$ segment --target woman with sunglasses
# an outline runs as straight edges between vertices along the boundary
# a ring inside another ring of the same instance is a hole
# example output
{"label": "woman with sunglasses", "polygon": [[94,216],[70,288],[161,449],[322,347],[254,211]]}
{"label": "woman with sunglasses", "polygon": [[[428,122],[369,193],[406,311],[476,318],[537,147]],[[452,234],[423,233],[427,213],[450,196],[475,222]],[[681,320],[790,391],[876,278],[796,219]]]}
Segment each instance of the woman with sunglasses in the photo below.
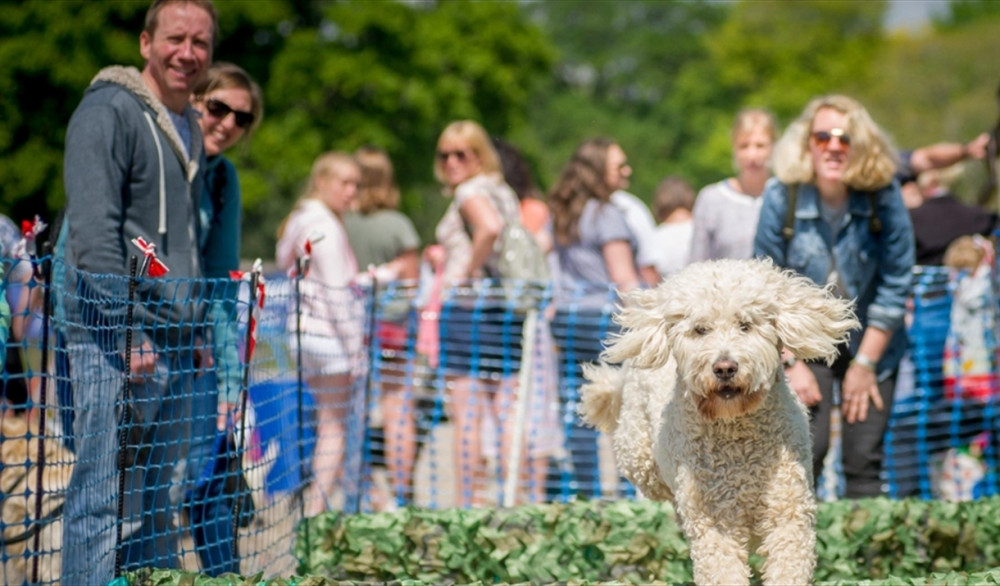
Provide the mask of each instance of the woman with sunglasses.
{"label": "woman with sunglasses", "polygon": [[263,106],[260,88],[243,69],[230,63],[218,62],[210,68],[204,81],[194,90],[192,104],[201,115],[200,122],[207,159],[201,203],[199,244],[209,303],[208,318],[212,335],[211,354],[200,361],[200,373],[195,379],[191,442],[186,472],[190,488],[185,496],[185,510],[190,521],[197,554],[204,573],[214,576],[239,572],[239,561],[232,556],[233,525],[232,514],[232,495],[221,494],[224,481],[205,474],[214,461],[217,437],[225,437],[235,420],[242,377],[241,359],[237,349],[238,338],[234,316],[237,290],[228,272],[239,268],[241,215],[242,211],[240,187],[235,167],[222,153],[250,134],[261,119]]}
{"label": "woman with sunglasses", "polygon": [[501,297],[487,293],[478,294],[473,282],[496,276],[497,255],[495,245],[508,221],[519,221],[518,197],[503,179],[500,160],[485,130],[476,122],[465,120],[450,123],[439,137],[433,171],[451,202],[435,230],[435,237],[442,248],[433,248],[428,260],[435,267],[442,262],[444,283],[453,287],[445,296],[440,316],[440,362],[450,395],[450,418],[456,429],[455,454],[456,505],[460,507],[485,504],[482,498],[486,473],[483,456],[484,422],[491,418],[499,422],[501,466],[507,466],[513,438],[514,380],[520,369],[523,318],[505,308]]}
{"label": "woman with sunglasses", "polygon": [[863,328],[853,332],[834,363],[795,360],[794,348],[781,350],[787,378],[810,412],[814,447],[813,465],[814,479],[818,479],[828,447],[834,383],[840,383],[840,411],[842,415],[842,461],[848,499],[881,495],[883,437],[891,414],[897,368],[906,346],[906,336],[902,329],[914,261],[914,240],[909,216],[893,177],[897,166],[892,145],[861,104],[847,96],[831,95],[813,99],[776,145],[774,162],[775,178],[767,183],[754,246],[755,255],[771,257],[777,265],[797,271],[842,296],[856,300],[856,311]]}

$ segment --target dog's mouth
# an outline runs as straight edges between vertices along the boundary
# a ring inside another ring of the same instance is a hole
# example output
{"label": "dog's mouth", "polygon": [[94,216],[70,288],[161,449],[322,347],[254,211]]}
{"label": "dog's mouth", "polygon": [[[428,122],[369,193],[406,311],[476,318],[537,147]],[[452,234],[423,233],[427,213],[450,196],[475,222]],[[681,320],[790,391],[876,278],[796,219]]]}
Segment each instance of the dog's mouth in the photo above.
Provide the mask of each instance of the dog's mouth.
{"label": "dog's mouth", "polygon": [[724,385],[715,390],[715,394],[719,397],[726,400],[731,400],[740,396],[743,392],[741,388],[729,385]]}
{"label": "dog's mouth", "polygon": [[763,401],[766,393],[760,392],[753,392],[749,389],[736,385],[719,385],[707,394],[700,397],[697,406],[699,412],[707,421],[726,420],[737,418],[747,414],[758,408]]}

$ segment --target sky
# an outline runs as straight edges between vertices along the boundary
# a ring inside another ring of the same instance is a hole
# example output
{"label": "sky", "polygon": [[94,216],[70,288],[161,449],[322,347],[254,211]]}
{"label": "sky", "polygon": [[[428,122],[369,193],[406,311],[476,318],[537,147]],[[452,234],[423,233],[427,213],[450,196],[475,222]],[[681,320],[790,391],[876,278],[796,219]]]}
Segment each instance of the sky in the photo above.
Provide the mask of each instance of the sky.
{"label": "sky", "polygon": [[947,10],[948,0],[890,0],[889,7],[886,16],[886,27],[890,30],[916,30],[928,24],[931,16],[942,13]]}

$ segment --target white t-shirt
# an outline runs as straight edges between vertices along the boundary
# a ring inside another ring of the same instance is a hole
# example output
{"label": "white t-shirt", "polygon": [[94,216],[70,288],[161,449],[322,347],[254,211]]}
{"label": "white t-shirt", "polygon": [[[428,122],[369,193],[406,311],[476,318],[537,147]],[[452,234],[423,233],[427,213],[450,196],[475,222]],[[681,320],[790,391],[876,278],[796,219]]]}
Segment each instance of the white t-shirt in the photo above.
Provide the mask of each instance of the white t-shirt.
{"label": "white t-shirt", "polygon": [[694,225],[693,220],[687,220],[682,222],[662,223],[656,227],[653,238],[656,261],[654,265],[660,276],[664,278],[679,271],[689,263],[692,237]]}
{"label": "white t-shirt", "polygon": [[694,223],[691,250],[691,262],[726,258],[733,259],[750,259],[753,254],[753,246],[763,198],[747,195],[737,191],[731,186],[729,179],[706,186],[698,195],[693,209]]}

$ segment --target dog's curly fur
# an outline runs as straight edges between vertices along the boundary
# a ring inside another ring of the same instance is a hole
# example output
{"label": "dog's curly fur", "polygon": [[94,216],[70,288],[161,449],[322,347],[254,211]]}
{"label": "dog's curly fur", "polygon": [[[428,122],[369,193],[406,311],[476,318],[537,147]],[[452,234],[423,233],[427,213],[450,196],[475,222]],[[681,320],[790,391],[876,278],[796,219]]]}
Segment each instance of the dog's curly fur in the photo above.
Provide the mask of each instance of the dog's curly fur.
{"label": "dog's curly fur", "polygon": [[624,328],[602,354],[603,364],[586,366],[580,413],[585,421],[609,434],[619,469],[647,498],[672,501],[690,545],[696,583],[702,584],[749,584],[749,554],[753,548],[766,557],[762,570],[765,584],[805,584],[811,582],[815,566],[815,501],[811,465],[811,443],[806,409],[785,381],[780,354],[785,346],[798,358],[834,360],[838,347],[859,324],[848,302],[794,273],[776,268],[770,260],[724,260],[693,264],[656,288],[627,294],[616,319]]}

